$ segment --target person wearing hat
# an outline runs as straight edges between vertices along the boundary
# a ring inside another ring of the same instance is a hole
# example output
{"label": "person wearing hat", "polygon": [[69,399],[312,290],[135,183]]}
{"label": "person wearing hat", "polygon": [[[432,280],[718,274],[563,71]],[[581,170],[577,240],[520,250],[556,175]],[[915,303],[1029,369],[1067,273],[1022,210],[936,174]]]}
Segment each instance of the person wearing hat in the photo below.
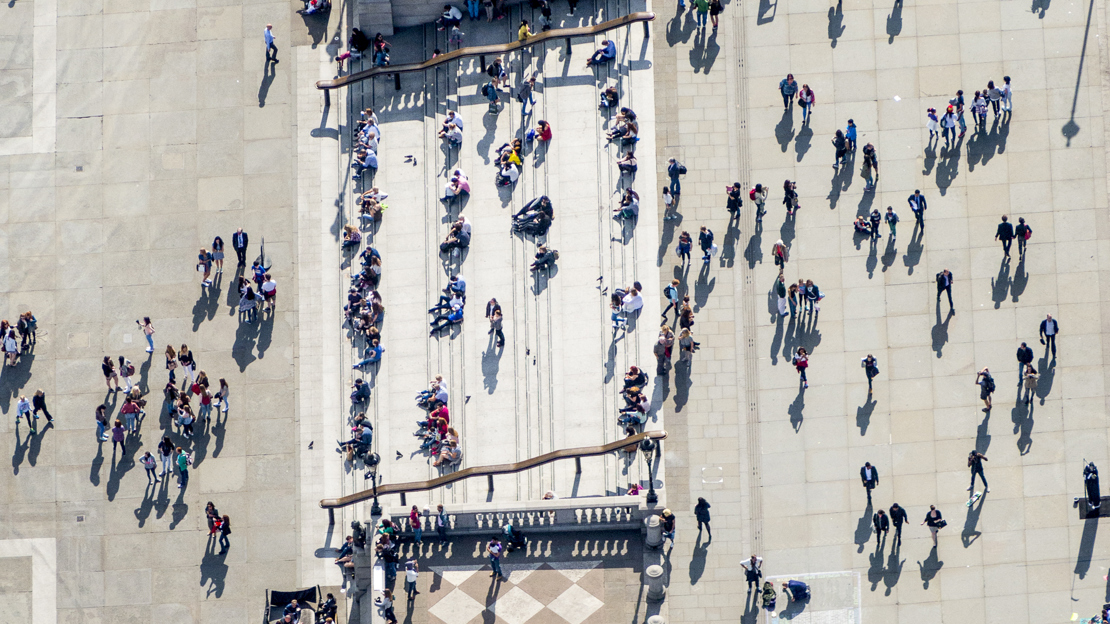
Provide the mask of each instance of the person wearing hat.
{"label": "person wearing hat", "polygon": [[952,105],[948,105],[946,112],[941,120],[941,124],[946,142],[946,145],[949,145],[956,140],[956,132],[957,118]]}
{"label": "person wearing hat", "polygon": [[672,547],[673,547],[675,539],[676,523],[675,517],[669,508],[663,510],[661,518],[662,520],[663,532],[662,537],[666,539],[670,538]]}

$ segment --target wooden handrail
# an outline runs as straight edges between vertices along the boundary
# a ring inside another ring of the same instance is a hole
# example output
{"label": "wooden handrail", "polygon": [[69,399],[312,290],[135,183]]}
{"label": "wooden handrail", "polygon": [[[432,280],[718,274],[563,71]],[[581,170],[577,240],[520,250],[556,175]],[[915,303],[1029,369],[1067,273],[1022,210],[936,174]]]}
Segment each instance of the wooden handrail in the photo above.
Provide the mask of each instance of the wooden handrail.
{"label": "wooden handrail", "polygon": [[[441,476],[431,480],[384,485],[377,487],[377,496],[430,490],[455,482],[477,477],[516,473],[550,463],[560,459],[567,459],[603,455],[620,450],[631,445],[637,445],[645,439],[660,440],[667,438],[666,431],[648,431],[621,439],[604,445],[557,450],[549,453],[514,463],[472,467]],[[322,499],[319,506],[326,509],[340,508],[376,497],[371,489],[335,499]]]}
{"label": "wooden handrail", "polygon": [[329,80],[321,80],[316,83],[317,88],[323,90],[335,89],[353,84],[380,75],[397,74],[423,71],[451,61],[477,56],[498,55],[544,43],[555,39],[590,36],[637,22],[647,22],[655,19],[655,14],[651,12],[636,12],[592,26],[559,29],[555,29],[535,34],[524,41],[519,41],[503,44],[465,47],[439,55],[423,62],[377,67]]}

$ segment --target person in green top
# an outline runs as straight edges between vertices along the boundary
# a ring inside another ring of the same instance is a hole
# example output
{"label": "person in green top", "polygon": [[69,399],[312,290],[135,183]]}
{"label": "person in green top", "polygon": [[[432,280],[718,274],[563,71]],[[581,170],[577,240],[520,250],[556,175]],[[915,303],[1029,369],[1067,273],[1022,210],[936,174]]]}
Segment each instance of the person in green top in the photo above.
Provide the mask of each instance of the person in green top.
{"label": "person in green top", "polygon": [[189,463],[187,454],[183,451],[181,447],[176,448],[177,457],[176,459],[179,471],[179,483],[178,488],[181,489],[187,484],[189,475],[188,470]]}
{"label": "person in green top", "polygon": [[694,0],[693,3],[697,12],[697,23],[699,28],[706,28],[709,10],[709,0]]}

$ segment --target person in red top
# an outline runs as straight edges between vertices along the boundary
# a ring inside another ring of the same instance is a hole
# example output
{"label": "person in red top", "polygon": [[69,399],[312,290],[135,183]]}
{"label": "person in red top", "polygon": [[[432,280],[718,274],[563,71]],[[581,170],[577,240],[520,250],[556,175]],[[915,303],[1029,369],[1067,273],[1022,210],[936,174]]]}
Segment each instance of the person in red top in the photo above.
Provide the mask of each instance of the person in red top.
{"label": "person in red top", "polygon": [[546,142],[552,140],[552,131],[551,126],[546,120],[540,120],[536,129],[535,130],[536,138],[540,141]]}

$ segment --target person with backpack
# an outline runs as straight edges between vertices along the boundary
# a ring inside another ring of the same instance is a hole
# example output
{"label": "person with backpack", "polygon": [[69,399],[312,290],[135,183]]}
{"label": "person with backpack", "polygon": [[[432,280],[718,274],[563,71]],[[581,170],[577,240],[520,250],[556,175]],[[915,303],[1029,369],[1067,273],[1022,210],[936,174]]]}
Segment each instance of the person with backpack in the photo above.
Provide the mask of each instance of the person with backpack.
{"label": "person with backpack", "polygon": [[977,373],[975,383],[980,386],[980,398],[984,401],[985,407],[981,411],[989,413],[992,407],[992,400],[991,396],[995,389],[995,383],[987,367],[985,367]]}
{"label": "person with backpack", "polygon": [[1019,253],[1020,256],[1024,256],[1027,241],[1031,236],[1032,231],[1031,227],[1027,225],[1023,217],[1019,217],[1019,222],[1015,230],[1015,235],[1018,241]]}
{"label": "person with backpack", "polygon": [[537,79],[534,73],[521,87],[517,95],[517,100],[522,103],[521,116],[525,117],[529,116],[528,108],[529,104],[534,106],[535,102],[533,97],[533,93]]}
{"label": "person with backpack", "polygon": [[179,473],[179,483],[177,487],[180,489],[184,488],[188,481],[189,475],[189,467],[192,462],[191,457],[183,451],[181,447],[176,447],[176,460]]}
{"label": "person with backpack", "polygon": [[676,197],[681,194],[681,186],[679,176],[687,174],[687,168],[683,165],[677,162],[675,158],[669,158],[668,163],[667,172],[670,179],[670,194]]}
{"label": "person with backpack", "polygon": [[667,317],[667,313],[673,308],[676,313],[676,321],[679,314],[679,307],[680,303],[678,286],[682,283],[677,279],[673,279],[670,284],[663,288],[662,294],[668,301],[668,305],[664,310],[661,316],[665,321]]}
{"label": "person with backpack", "polygon": [[755,204],[756,210],[756,222],[761,224],[763,215],[767,212],[764,208],[768,195],[767,189],[761,184],[757,184],[749,191],[749,199]]}
{"label": "person with backpack", "polygon": [[[489,107],[488,112],[491,114],[496,114],[500,111],[498,107],[499,99],[498,90],[495,85],[495,81],[489,81],[481,87],[481,93],[489,102]],[[495,66],[490,65],[491,69]]]}

